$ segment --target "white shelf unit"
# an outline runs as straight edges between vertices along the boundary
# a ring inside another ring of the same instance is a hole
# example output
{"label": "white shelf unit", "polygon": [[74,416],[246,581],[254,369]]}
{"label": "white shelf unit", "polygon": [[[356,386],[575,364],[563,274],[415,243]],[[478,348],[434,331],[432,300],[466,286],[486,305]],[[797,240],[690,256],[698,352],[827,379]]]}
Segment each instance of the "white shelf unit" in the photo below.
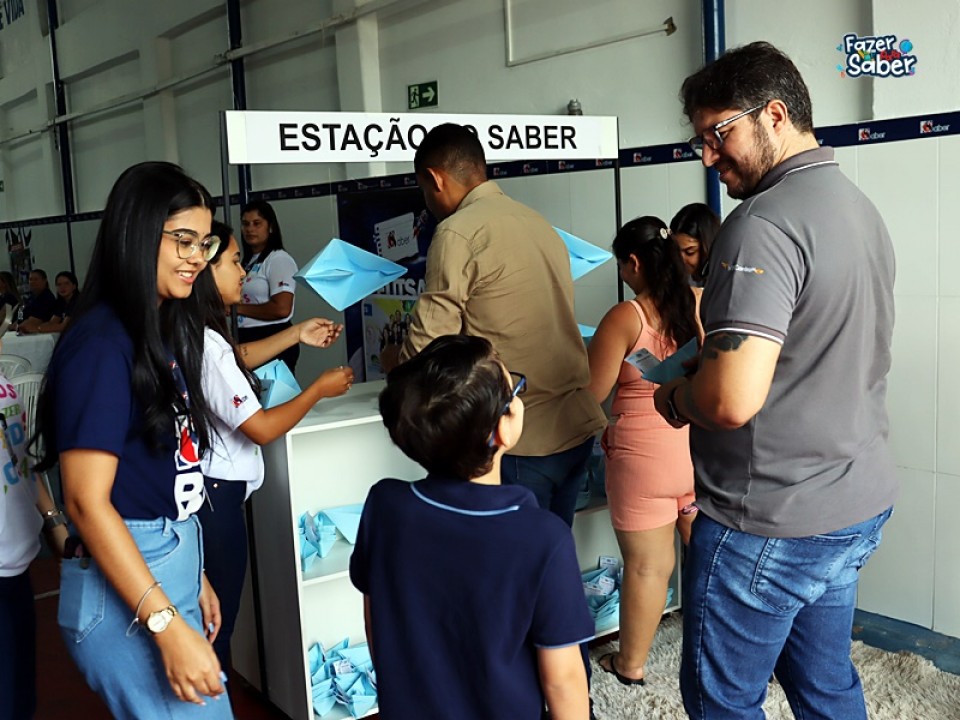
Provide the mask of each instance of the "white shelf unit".
{"label": "white shelf unit", "polygon": [[[256,538],[267,694],[272,702],[294,720],[313,720],[307,650],[316,641],[328,648],[348,636],[352,645],[365,641],[361,594],[352,587],[348,572],[352,547],[340,536],[325,559],[316,558],[305,574],[301,573],[298,528],[300,516],[306,511],[316,512],[326,508],[363,502],[370,487],[385,476],[413,480],[423,477],[424,470],[404,456],[391,442],[377,410],[377,396],[383,383],[368,383],[355,386],[347,396],[321,401],[292,431],[263,449],[267,480],[252,499]],[[339,705],[324,718],[346,718],[350,715]]]}
{"label": "white shelf unit", "polygon": [[[315,641],[328,647],[349,636],[351,646],[365,640],[361,594],[354,589],[347,574],[352,547],[340,537],[326,558],[315,560],[305,573],[301,573],[298,528],[301,513],[363,502],[370,487],[385,476],[414,481],[423,477],[426,471],[403,455],[392,443],[379,415],[376,400],[383,382],[357,384],[347,396],[321,401],[292,431],[264,448],[266,483],[252,498],[256,540],[264,659],[268,698],[293,720],[314,720],[307,652]],[[620,556],[606,507],[601,501],[577,513],[574,528],[579,563],[583,569],[596,567],[599,555]],[[235,668],[254,684],[260,686],[256,660],[248,656],[239,658],[235,647]],[[238,620],[238,633],[254,634],[250,614]],[[326,718],[333,720],[350,716],[339,704]],[[671,584],[679,599],[679,581],[676,572]]]}

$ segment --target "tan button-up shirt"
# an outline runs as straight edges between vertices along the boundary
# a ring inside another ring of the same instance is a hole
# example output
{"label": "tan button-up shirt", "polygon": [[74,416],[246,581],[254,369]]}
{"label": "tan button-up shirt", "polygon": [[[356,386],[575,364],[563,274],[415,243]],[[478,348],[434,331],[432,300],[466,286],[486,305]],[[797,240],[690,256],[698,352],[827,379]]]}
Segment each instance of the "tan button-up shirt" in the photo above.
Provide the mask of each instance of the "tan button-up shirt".
{"label": "tan button-up shirt", "polygon": [[507,197],[492,180],[473,188],[454,213],[437,226],[427,257],[425,287],[414,309],[412,323],[400,355],[402,361],[411,358],[437,336],[459,333],[484,337],[495,346],[508,370],[526,374],[529,388],[524,396],[525,418],[522,437],[511,453],[523,456],[545,456],[574,447],[602,429],[606,422],[602,410],[587,389],[589,370],[586,352],[573,312],[573,283],[566,246],[547,221],[535,211]]}

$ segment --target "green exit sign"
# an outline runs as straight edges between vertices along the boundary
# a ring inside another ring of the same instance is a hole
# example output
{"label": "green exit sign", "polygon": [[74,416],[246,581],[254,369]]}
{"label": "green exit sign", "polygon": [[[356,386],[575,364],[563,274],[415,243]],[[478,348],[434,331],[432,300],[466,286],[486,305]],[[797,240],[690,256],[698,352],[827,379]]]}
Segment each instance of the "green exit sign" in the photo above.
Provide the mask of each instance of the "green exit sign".
{"label": "green exit sign", "polygon": [[438,104],[438,81],[430,81],[430,82],[408,85],[408,109],[412,110],[429,107],[436,107]]}

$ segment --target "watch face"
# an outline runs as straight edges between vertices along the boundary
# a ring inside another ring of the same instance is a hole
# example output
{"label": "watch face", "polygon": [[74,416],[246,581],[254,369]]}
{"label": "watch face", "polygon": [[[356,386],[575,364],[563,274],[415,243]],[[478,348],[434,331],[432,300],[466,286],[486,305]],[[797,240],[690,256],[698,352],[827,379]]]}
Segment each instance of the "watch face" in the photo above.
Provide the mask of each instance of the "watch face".
{"label": "watch face", "polygon": [[152,613],[147,617],[146,626],[149,631],[156,634],[165,630],[174,617],[169,607]]}

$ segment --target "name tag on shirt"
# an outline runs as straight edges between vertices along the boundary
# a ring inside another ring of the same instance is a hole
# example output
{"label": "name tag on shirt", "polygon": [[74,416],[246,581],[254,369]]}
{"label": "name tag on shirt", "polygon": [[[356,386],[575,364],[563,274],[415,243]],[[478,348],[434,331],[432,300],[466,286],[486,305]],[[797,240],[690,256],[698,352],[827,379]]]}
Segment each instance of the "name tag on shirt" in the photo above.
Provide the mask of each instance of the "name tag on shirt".
{"label": "name tag on shirt", "polygon": [[660,363],[660,360],[655,356],[646,348],[641,348],[626,357],[624,361],[630,364],[636,368],[642,373],[652,369]]}

